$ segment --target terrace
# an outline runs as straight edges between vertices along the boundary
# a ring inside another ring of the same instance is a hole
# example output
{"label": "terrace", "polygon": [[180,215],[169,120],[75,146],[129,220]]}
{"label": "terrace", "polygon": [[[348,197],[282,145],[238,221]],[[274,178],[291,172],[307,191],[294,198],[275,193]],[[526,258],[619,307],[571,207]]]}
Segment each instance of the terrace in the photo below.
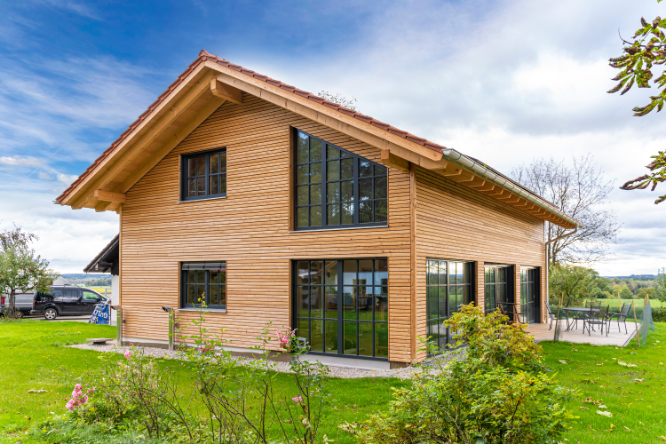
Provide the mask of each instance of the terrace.
{"label": "terrace", "polygon": [[[567,331],[566,321],[562,320],[560,323],[560,331],[559,340],[574,343],[585,343],[593,345],[607,345],[623,347],[627,345],[631,339],[635,336],[636,330],[636,325],[632,322],[627,321],[627,329],[628,333],[625,333],[624,327],[621,323],[622,331],[618,332],[617,322],[612,322],[608,336],[604,328],[604,334],[601,334],[598,327],[596,332],[592,331],[590,336],[586,330],[583,334],[582,325],[582,321],[578,321],[578,328],[574,325]],[[547,341],[553,341],[555,329],[555,322],[551,330],[549,324],[534,324],[527,327],[527,331],[534,337],[536,342]]]}

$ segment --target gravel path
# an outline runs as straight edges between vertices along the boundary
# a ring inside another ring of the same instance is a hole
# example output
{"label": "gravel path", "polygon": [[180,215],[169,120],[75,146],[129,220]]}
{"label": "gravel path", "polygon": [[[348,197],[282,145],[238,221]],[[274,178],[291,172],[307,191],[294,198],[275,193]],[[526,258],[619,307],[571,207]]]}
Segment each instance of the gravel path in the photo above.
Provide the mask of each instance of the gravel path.
{"label": "gravel path", "polygon": [[[375,377],[408,379],[414,374],[424,371],[420,368],[411,366],[397,369],[375,370],[362,369],[349,367],[329,366],[329,376],[338,378],[349,379]],[[464,348],[459,350],[451,351],[427,362],[424,367],[427,371],[432,372],[439,373],[446,364],[452,360],[464,357],[465,353]],[[182,359],[186,356],[181,352],[170,352],[164,348],[146,347],[134,347],[146,356],[158,358],[177,359]],[[105,345],[95,345],[88,343],[71,345],[70,347],[74,348],[98,351],[101,352],[123,353],[130,347],[124,346],[120,347],[116,345],[116,341],[110,341]],[[288,362],[280,361],[272,361],[277,363],[273,370],[286,373],[290,373],[290,367]],[[250,361],[251,358],[242,358],[239,362],[242,364]]]}

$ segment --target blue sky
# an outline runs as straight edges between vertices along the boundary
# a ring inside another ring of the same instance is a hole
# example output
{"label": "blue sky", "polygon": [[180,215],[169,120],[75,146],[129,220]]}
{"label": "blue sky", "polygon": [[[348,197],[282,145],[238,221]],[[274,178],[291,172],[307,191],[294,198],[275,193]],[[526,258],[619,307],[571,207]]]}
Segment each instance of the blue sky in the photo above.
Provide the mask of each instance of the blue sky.
{"label": "blue sky", "polygon": [[[607,66],[607,58],[619,54],[618,27],[628,36],[637,28],[639,16],[665,15],[666,6],[657,6],[656,0],[577,0],[417,1],[387,2],[337,1],[222,1],[84,2],[64,0],[27,0],[20,2],[0,1],[0,230],[15,223],[40,235],[39,250],[61,272],[78,272],[118,230],[117,216],[88,210],[74,211],[51,204],[54,198],[104,150],[193,61],[201,49],[311,92],[326,90],[357,98],[360,111],[409,131],[481,159],[505,172],[536,157],[562,158],[591,153],[617,185],[641,173],[650,153],[663,149],[664,116],[631,117],[630,107],[642,103],[647,91],[619,97],[606,95],[614,73]],[[609,205],[624,226],[609,260],[594,266],[604,274],[653,273],[666,264],[666,248],[654,240],[666,237],[666,206],[654,207],[655,193],[614,191]]]}

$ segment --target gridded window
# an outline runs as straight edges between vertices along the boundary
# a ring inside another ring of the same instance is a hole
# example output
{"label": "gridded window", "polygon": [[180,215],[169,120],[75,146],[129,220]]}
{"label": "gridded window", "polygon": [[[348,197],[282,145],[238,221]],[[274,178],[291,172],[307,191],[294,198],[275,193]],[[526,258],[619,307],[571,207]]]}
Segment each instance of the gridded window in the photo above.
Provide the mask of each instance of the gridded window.
{"label": "gridded window", "polygon": [[296,229],[307,229],[327,227],[332,228],[344,226],[365,225],[385,225],[387,221],[387,168],[372,162],[300,131],[296,131],[295,163],[296,201]]}
{"label": "gridded window", "polygon": [[340,355],[349,355],[388,359],[388,263],[386,259],[352,259],[350,260],[312,260],[296,261],[294,265],[295,291],[294,306],[296,335],[308,339],[311,352]]}
{"label": "gridded window", "polygon": [[452,341],[452,335],[448,328],[442,324],[447,319],[463,305],[468,304],[472,299],[472,270],[473,264],[469,262],[457,262],[432,259],[428,259],[427,264],[426,288],[427,296],[427,318],[428,338],[429,342],[436,345],[440,350],[444,350],[447,344]]}
{"label": "gridded window", "polygon": [[512,313],[513,309],[510,305],[513,301],[513,293],[510,288],[509,282],[510,280],[512,267],[508,266],[485,266],[485,310],[487,314],[500,308],[505,312]]}
{"label": "gridded window", "polygon": [[206,308],[221,309],[226,309],[226,262],[191,262],[182,264],[182,279],[183,285],[181,301],[181,307],[191,308],[192,307],[201,307],[205,304]]}
{"label": "gridded window", "polygon": [[183,185],[182,200],[191,200],[202,199],[212,197],[220,197],[226,195],[226,150],[217,150],[213,152],[200,153],[188,156],[183,156]]}
{"label": "gridded window", "polygon": [[539,268],[521,267],[521,291],[520,295],[521,307],[521,322],[523,323],[530,324],[538,322],[539,316],[540,300],[539,293]]}

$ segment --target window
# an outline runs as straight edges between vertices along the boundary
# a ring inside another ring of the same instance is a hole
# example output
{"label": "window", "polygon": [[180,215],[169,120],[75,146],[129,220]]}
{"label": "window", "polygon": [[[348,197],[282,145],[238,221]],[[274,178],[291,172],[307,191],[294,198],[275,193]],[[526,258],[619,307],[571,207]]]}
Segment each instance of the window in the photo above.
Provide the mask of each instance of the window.
{"label": "window", "polygon": [[226,194],[226,149],[203,153],[199,153],[182,157],[182,175],[183,179],[181,200],[193,200],[217,197],[224,197]]}
{"label": "window", "polygon": [[338,355],[388,359],[388,259],[352,259],[350,260],[304,260],[294,262],[294,317],[297,336],[307,339],[311,352]]}
{"label": "window", "polygon": [[513,292],[510,285],[513,281],[511,278],[513,267],[502,265],[485,266],[485,312],[488,313],[497,310],[499,307],[505,313],[512,313],[513,309],[512,305],[513,301]]}
{"label": "window", "polygon": [[197,307],[201,307],[205,304],[207,308],[216,309],[226,309],[226,262],[195,262],[195,263],[182,263],[182,279],[183,285],[181,307],[188,308]]}
{"label": "window", "polygon": [[520,295],[521,305],[521,323],[532,324],[538,322],[540,310],[539,271],[541,270],[537,267],[521,267],[521,291]]}
{"label": "window", "polygon": [[86,290],[82,290],[83,296],[83,300],[88,301],[96,301],[102,296],[92,291]]}
{"label": "window", "polygon": [[79,298],[79,292],[78,288],[73,288],[75,289],[64,289],[64,296],[65,300],[72,301],[77,301]]}
{"label": "window", "polygon": [[372,162],[300,131],[296,131],[295,168],[296,198],[296,230],[355,226],[385,226],[387,222],[387,168]]}
{"label": "window", "polygon": [[436,345],[440,350],[444,350],[447,344],[452,343],[452,335],[448,328],[442,324],[447,319],[463,305],[467,304],[473,299],[472,290],[472,270],[473,264],[469,262],[458,262],[432,259],[428,259],[427,264],[426,288],[427,296],[427,333],[429,342]]}

